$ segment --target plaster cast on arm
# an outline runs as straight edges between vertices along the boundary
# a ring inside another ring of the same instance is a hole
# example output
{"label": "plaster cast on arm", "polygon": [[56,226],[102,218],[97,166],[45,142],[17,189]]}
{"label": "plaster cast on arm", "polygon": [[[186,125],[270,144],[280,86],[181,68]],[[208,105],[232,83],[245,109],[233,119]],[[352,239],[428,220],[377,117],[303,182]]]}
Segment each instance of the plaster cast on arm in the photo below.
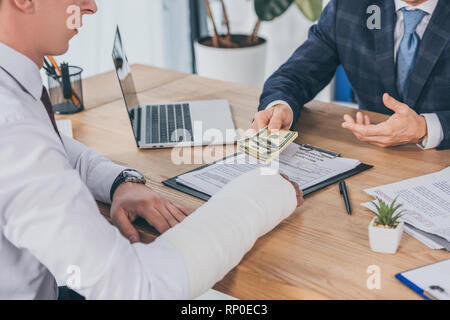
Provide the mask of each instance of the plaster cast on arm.
{"label": "plaster cast on arm", "polygon": [[243,257],[252,247],[258,238],[271,230],[294,211],[297,204],[296,193],[292,185],[279,175],[260,175],[260,168],[238,178],[227,185],[208,202],[181,223],[164,234],[156,241],[168,241],[180,252],[184,260],[188,275],[189,283],[189,298],[195,298],[202,294],[223,278],[230,270],[238,264]]}

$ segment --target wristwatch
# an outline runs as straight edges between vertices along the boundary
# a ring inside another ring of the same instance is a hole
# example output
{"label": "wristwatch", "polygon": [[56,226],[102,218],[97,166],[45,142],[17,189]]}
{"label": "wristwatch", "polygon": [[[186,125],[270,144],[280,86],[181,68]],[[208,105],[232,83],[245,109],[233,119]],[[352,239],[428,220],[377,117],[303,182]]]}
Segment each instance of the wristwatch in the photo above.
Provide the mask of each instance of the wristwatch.
{"label": "wristwatch", "polygon": [[145,185],[146,184],[146,180],[144,176],[144,175],[137,171],[132,169],[127,169],[123,171],[119,174],[119,175],[115,180],[111,188],[110,195],[111,202],[113,200],[113,196],[117,188],[122,184],[128,182],[141,184]]}

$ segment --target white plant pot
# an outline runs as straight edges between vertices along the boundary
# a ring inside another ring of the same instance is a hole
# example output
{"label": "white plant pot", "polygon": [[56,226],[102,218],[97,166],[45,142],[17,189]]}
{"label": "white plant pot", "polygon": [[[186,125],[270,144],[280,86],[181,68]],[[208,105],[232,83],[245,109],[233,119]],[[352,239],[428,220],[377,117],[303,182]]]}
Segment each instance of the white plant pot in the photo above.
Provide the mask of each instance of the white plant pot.
{"label": "white plant pot", "polygon": [[198,42],[195,45],[197,71],[200,76],[242,84],[257,87],[262,87],[265,80],[265,71],[267,51],[267,42],[263,40],[263,43],[255,46],[243,48],[217,48],[204,45]]}
{"label": "white plant pot", "polygon": [[396,229],[382,228],[378,227],[374,225],[376,218],[375,216],[369,225],[369,238],[371,249],[376,252],[395,254],[397,251],[403,232],[404,227],[404,223],[402,220],[399,224]]}

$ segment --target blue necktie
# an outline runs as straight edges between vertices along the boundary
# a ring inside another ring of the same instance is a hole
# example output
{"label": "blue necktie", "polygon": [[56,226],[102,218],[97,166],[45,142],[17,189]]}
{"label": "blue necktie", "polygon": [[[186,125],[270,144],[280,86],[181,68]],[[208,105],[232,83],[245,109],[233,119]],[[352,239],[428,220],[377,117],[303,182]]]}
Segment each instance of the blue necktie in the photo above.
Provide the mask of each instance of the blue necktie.
{"label": "blue necktie", "polygon": [[402,9],[404,20],[404,35],[401,41],[398,53],[397,62],[397,87],[400,95],[404,101],[407,96],[410,83],[410,78],[414,65],[420,42],[420,38],[416,32],[417,27],[427,13],[421,10],[417,10],[409,11],[402,7]]}

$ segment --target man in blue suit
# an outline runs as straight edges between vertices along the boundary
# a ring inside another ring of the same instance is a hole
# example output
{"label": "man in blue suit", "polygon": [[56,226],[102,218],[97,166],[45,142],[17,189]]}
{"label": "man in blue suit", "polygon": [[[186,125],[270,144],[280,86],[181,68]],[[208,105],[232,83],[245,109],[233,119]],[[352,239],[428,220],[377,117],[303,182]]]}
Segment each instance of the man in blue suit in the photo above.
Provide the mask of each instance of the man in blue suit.
{"label": "man in blue suit", "polygon": [[388,147],[414,143],[425,149],[450,149],[450,2],[445,0],[332,0],[324,10],[318,23],[311,28],[308,39],[279,70],[274,73],[265,84],[258,113],[252,126],[257,130],[269,125],[270,129],[290,129],[299,118],[303,105],[315,97],[332,79],[338,66],[342,64],[357,97],[360,109],[392,115],[387,121],[374,125],[368,115],[358,112],[355,120],[349,115],[345,115],[342,127],[352,131],[359,140],[383,147]]}

